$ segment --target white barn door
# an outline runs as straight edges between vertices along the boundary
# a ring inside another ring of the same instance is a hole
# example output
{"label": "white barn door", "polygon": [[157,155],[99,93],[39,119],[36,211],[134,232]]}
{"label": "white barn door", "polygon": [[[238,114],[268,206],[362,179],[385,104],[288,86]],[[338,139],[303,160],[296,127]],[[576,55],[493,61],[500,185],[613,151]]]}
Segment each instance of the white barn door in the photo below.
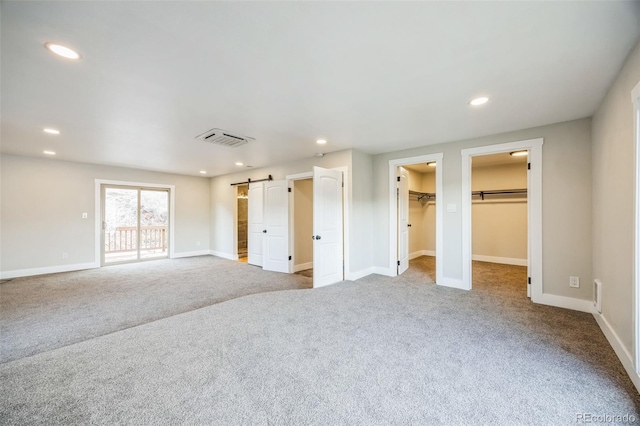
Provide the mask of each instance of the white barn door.
{"label": "white barn door", "polygon": [[408,269],[409,263],[409,206],[409,197],[408,174],[407,170],[402,167],[398,167],[398,224],[398,276]]}
{"label": "white barn door", "polygon": [[289,205],[288,180],[266,182],[264,186],[264,237],[263,244],[264,250],[263,265],[263,269],[271,271],[289,273]]}
{"label": "white barn door", "polygon": [[314,242],[313,251],[313,288],[320,287],[342,281],[344,277],[343,262],[343,209],[342,172],[314,167],[313,178],[313,237]]}
{"label": "white barn door", "polygon": [[263,213],[264,207],[263,203],[264,193],[264,185],[261,181],[257,183],[249,183],[248,198],[248,263],[257,266],[263,266],[263,240],[264,220]]}

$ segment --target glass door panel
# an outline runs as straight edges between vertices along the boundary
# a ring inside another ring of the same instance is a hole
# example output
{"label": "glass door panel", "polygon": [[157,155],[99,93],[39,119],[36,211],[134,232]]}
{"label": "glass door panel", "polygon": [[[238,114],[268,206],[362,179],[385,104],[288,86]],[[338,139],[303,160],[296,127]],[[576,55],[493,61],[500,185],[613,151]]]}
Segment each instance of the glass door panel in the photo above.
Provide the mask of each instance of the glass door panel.
{"label": "glass door panel", "polygon": [[104,239],[104,264],[110,263],[134,261],[138,259],[138,189],[112,188],[108,187],[104,189],[104,217],[103,221]]}
{"label": "glass door panel", "polygon": [[144,189],[140,191],[140,259],[168,257],[168,232],[169,210],[168,206],[169,202],[169,193],[165,190],[152,190]]}

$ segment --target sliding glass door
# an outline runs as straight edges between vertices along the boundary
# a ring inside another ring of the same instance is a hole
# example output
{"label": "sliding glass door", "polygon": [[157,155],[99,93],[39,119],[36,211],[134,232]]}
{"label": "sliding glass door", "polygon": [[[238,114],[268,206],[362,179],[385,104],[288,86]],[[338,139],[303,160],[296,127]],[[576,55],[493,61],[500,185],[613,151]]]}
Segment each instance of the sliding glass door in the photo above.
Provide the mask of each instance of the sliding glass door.
{"label": "sliding glass door", "polygon": [[168,257],[169,235],[169,189],[155,189],[138,187],[102,185],[102,265],[129,262]]}

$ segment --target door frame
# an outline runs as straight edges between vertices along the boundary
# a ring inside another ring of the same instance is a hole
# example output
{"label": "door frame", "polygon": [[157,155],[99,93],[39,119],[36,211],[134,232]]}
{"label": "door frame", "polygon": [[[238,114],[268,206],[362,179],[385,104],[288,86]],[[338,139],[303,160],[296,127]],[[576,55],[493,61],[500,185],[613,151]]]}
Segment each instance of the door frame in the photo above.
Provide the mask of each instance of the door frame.
{"label": "door frame", "polygon": [[313,172],[307,172],[294,175],[287,175],[286,178],[291,189],[289,203],[289,245],[292,258],[289,271],[291,273],[299,272],[295,268],[296,264],[295,251],[295,219],[294,214],[295,210],[294,206],[295,202],[294,182],[301,180],[313,180]]}
{"label": "door frame", "polygon": [[462,289],[472,290],[472,229],[471,160],[473,156],[494,154],[522,150],[529,150],[528,162],[530,166],[527,191],[528,195],[527,203],[528,219],[528,258],[529,276],[531,280],[531,300],[536,303],[542,303],[543,294],[542,255],[542,154],[543,138],[532,139],[484,146],[461,150],[462,162],[462,204],[461,208],[462,222]]}
{"label": "door frame", "polygon": [[95,227],[95,243],[94,260],[96,265],[102,268],[101,244],[102,246],[102,193],[101,189],[102,185],[125,186],[137,188],[162,189],[169,191],[169,247],[168,258],[173,258],[175,255],[175,225],[174,221],[175,215],[175,185],[136,182],[99,179],[95,179],[95,203],[94,207]]}
{"label": "door frame", "polygon": [[[342,166],[340,167],[325,167],[328,169],[342,172],[344,185],[343,190],[343,251],[344,265],[343,280],[360,278],[351,275],[350,268],[350,254],[349,250],[350,244],[350,219],[349,175],[349,166]],[[294,230],[293,201],[293,189],[290,194],[289,205],[289,212],[290,216],[289,225],[289,249],[292,254],[292,259],[289,264],[289,273],[293,273],[294,262],[293,258],[294,248],[294,241],[293,234]],[[291,181],[309,179],[313,179],[313,171],[294,174],[286,175],[285,179],[289,182],[289,187],[292,188]]]}
{"label": "door frame", "polygon": [[444,285],[443,262],[443,204],[443,184],[442,179],[443,173],[443,153],[430,154],[389,160],[389,174],[388,178],[389,188],[389,258],[389,276],[397,276],[398,230],[397,219],[397,195],[396,191],[397,183],[397,167],[432,162],[436,162],[436,244],[436,284]]}

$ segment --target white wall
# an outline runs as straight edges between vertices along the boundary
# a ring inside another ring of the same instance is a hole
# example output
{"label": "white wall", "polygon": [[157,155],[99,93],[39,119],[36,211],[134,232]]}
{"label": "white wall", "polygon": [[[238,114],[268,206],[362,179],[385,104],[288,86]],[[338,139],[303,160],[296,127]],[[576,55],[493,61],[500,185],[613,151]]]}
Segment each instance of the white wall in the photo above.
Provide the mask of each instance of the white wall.
{"label": "white wall", "polygon": [[367,275],[373,271],[373,258],[374,234],[378,232],[373,223],[373,201],[374,181],[373,158],[369,155],[356,150],[351,150],[352,155],[351,180],[350,196],[351,214],[350,222],[350,270],[352,276],[346,275],[350,279],[355,279],[360,276]]}
{"label": "white wall", "polygon": [[[192,252],[207,252],[209,248],[209,180],[205,178],[168,174],[124,168],[9,155],[4,154],[0,159],[1,169],[1,260],[0,269],[2,273],[43,268],[68,267],[73,270],[73,265],[99,263],[99,259],[95,259],[95,179],[175,185],[175,232],[174,239],[176,255]],[[88,212],[88,219],[80,218],[83,212]],[[62,252],[68,253],[68,258],[62,260]]]}
{"label": "white wall", "polygon": [[259,169],[246,169],[237,173],[211,178],[210,233],[211,249],[216,254],[229,257],[234,256],[235,236],[233,232],[235,212],[234,193],[230,183],[246,181],[249,177],[253,180],[265,179],[270,173],[276,181],[285,179],[287,175],[309,172],[316,166],[327,168],[348,167],[348,180],[347,189],[350,207],[350,214],[348,218],[350,232],[349,263],[348,273],[371,273],[372,263],[371,208],[372,182],[371,156],[355,150],[345,150],[328,154],[321,158],[313,157],[296,161]]}
{"label": "white wall", "polygon": [[592,128],[593,146],[592,152],[593,181],[593,275],[602,281],[602,315],[619,337],[626,350],[633,354],[633,331],[634,213],[634,158],[635,154],[633,112],[631,101],[631,91],[640,79],[640,43],[631,53],[617,78],[593,118]]}
{"label": "white wall", "polygon": [[591,300],[591,287],[583,284],[580,289],[569,288],[569,275],[579,276],[584,284],[591,281],[591,122],[589,118],[478,138],[377,155],[373,158],[374,174],[374,229],[382,231],[375,233],[374,265],[382,270],[391,270],[388,257],[389,234],[383,230],[389,229],[388,172],[388,160],[443,152],[443,195],[438,194],[444,204],[456,204],[456,213],[444,213],[443,223],[444,263],[443,268],[444,278],[462,279],[462,265],[461,206],[462,194],[461,149],[544,137],[543,156],[543,289],[545,293],[587,300]]}

